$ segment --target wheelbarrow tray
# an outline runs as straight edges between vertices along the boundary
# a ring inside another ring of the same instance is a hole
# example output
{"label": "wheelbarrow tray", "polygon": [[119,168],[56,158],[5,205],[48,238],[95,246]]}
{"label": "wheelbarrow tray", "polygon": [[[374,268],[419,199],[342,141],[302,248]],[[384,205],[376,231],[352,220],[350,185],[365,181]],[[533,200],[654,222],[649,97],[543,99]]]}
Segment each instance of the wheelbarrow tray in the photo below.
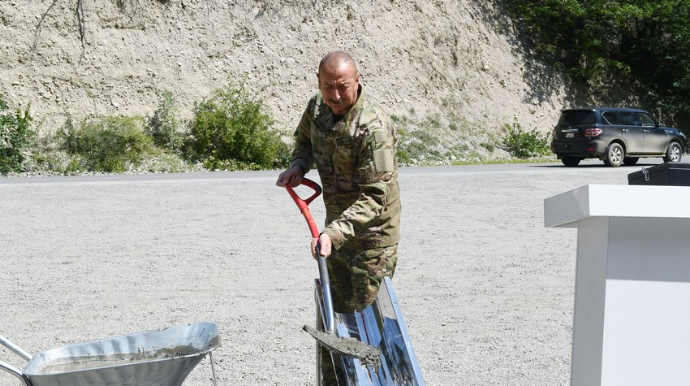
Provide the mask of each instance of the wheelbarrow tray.
{"label": "wheelbarrow tray", "polygon": [[[390,278],[385,277],[382,282],[375,302],[360,312],[349,314],[335,312],[335,334],[339,337],[352,337],[379,349],[381,366],[377,368],[363,366],[360,360],[354,357],[330,353],[334,363],[339,364],[336,368],[336,374],[339,386],[425,386],[425,384],[397,298]],[[320,295],[319,286],[319,280],[316,279],[316,291],[317,312],[323,316],[323,299]]]}
{"label": "wheelbarrow tray", "polygon": [[111,386],[115,385],[138,386],[179,386],[204,356],[220,345],[219,331],[214,323],[198,323],[127,335],[67,346],[43,352],[33,355],[21,374],[28,386]]}

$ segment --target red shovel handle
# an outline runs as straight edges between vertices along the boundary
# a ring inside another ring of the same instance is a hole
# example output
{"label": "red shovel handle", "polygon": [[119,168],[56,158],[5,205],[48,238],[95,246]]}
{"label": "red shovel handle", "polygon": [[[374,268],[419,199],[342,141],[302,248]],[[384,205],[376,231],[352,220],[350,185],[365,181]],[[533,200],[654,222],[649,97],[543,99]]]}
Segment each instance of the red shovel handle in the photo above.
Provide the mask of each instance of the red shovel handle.
{"label": "red shovel handle", "polygon": [[291,186],[285,185],[286,189],[299,208],[306,220],[313,238],[318,238],[319,236],[318,228],[315,223],[308,206],[313,200],[321,194],[322,188],[315,182],[306,178],[302,178],[301,184],[313,189],[315,191],[313,195],[306,199],[301,199]]}
{"label": "red shovel handle", "polygon": [[[325,331],[332,334],[335,329],[335,319],[326,259],[325,257],[321,255],[319,243],[317,241],[316,252],[320,278],[320,290],[323,298],[324,306],[323,314]],[[309,210],[308,204],[321,194],[322,188],[317,184],[309,179],[303,178],[301,184],[314,189],[315,193],[310,197],[304,200],[298,196],[291,186],[285,184],[285,187],[301,211],[307,222],[313,238],[318,239],[319,235],[318,229]]]}

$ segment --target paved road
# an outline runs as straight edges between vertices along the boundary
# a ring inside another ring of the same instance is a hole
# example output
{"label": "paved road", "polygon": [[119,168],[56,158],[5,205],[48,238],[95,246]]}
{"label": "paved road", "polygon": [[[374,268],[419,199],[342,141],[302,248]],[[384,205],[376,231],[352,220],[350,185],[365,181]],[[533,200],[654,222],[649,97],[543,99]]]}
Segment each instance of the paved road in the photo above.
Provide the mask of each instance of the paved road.
{"label": "paved road", "polygon": [[[575,170],[604,169],[611,171],[619,171],[630,174],[643,168],[648,168],[663,163],[662,159],[652,158],[648,159],[641,159],[637,165],[631,166],[623,166],[619,168],[608,168],[599,160],[585,160],[578,167],[568,168],[559,163],[520,163],[477,165],[441,166],[431,167],[400,167],[400,174],[404,175],[409,173],[416,174],[421,173],[433,175],[438,173],[445,174],[450,170],[454,173],[487,173],[494,172],[498,173],[513,172],[534,172],[540,170],[558,172],[566,172]],[[111,181],[133,181],[150,180],[154,181],[177,180],[216,180],[229,178],[240,179],[249,179],[264,176],[273,176],[279,172],[273,171],[260,171],[258,172],[207,172],[156,174],[110,175],[70,176],[30,177],[0,178],[0,184],[11,184],[76,182]],[[683,160],[684,165],[690,161]],[[318,178],[311,176],[314,180]]]}

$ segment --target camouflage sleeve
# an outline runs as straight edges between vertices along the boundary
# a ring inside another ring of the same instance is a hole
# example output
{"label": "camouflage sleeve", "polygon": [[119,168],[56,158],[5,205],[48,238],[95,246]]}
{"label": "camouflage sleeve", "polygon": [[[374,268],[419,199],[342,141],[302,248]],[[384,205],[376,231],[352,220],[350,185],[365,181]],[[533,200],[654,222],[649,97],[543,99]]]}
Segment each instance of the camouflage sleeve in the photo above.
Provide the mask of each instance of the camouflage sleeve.
{"label": "camouflage sleeve", "polygon": [[310,170],[313,164],[314,160],[312,149],[311,136],[311,121],[313,105],[312,101],[310,101],[302,116],[294,135],[295,145],[292,155],[291,166],[299,166],[305,175]]}
{"label": "camouflage sleeve", "polygon": [[396,138],[394,129],[391,123],[384,120],[374,126],[370,126],[359,150],[359,159],[358,172],[362,181],[359,197],[341,216],[327,225],[323,232],[331,238],[334,248],[338,249],[348,241],[352,240],[357,234],[367,229],[373,221],[380,217],[388,203],[389,194],[391,190],[390,185],[396,182],[396,167],[395,150]]}

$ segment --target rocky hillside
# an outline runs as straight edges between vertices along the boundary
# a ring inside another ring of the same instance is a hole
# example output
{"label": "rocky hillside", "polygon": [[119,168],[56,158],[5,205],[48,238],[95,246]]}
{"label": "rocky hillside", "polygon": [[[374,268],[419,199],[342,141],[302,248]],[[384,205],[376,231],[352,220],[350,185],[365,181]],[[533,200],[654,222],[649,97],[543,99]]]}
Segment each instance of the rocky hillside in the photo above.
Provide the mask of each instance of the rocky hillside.
{"label": "rocky hillside", "polygon": [[258,98],[262,98],[281,129],[292,130],[308,98],[316,91],[316,66],[326,52],[337,49],[351,53],[358,63],[366,89],[394,114],[415,121],[430,121],[456,139],[474,143],[499,138],[507,123],[518,122],[522,127],[548,133],[560,109],[575,104],[565,93],[562,79],[544,64],[528,59],[509,19],[496,7],[497,1],[429,0],[323,0],[1,0],[0,9],[2,56],[0,60],[0,93],[15,106],[31,105],[32,114],[42,123],[41,130],[53,130],[61,125],[68,113],[78,118],[90,114],[152,115],[165,89],[173,92],[185,116],[190,116],[193,104],[230,80],[237,82],[243,80]]}

